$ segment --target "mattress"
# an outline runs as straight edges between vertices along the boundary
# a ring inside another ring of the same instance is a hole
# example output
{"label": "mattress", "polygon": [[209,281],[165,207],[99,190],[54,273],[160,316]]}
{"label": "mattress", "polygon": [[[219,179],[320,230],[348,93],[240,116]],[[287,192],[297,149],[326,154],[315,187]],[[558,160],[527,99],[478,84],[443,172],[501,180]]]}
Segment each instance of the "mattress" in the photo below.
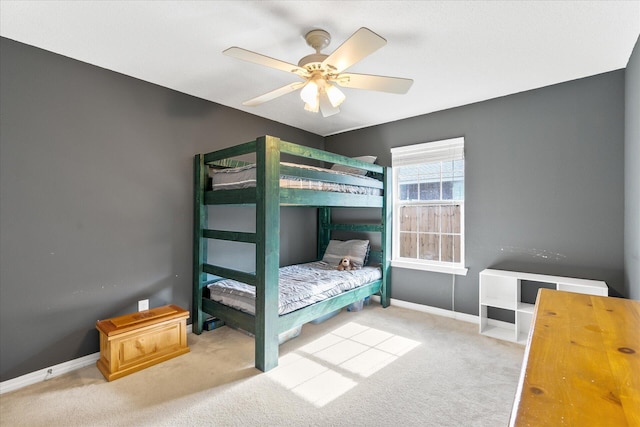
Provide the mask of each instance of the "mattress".
{"label": "mattress", "polygon": [[[285,314],[377,280],[381,279],[382,273],[380,267],[366,266],[360,269],[347,271],[339,271],[333,266],[321,261],[283,267],[279,269],[279,315]],[[250,285],[230,279],[226,279],[208,285],[210,292],[210,299],[251,314],[255,314],[255,288]]]}
{"label": "mattress", "polygon": [[[382,195],[382,190],[378,188],[364,186],[343,184],[333,182],[310,180],[305,178],[283,175],[280,178],[280,187],[284,188],[307,189],[321,191],[327,191],[356,194],[373,195]],[[212,181],[212,190],[224,190],[248,188],[256,186],[256,165],[253,164],[240,167],[224,169],[210,169],[210,174]],[[332,174],[352,176],[369,180],[374,184],[380,182],[374,179],[360,175],[306,165],[287,163],[282,162],[282,165],[334,173]]]}

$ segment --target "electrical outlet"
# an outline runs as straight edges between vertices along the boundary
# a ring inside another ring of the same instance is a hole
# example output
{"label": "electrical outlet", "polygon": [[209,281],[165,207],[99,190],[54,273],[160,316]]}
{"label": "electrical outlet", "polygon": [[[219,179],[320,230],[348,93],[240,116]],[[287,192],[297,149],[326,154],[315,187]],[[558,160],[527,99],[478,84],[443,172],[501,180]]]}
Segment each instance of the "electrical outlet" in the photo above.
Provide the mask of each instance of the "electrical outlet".
{"label": "electrical outlet", "polygon": [[149,309],[149,299],[144,299],[146,300],[139,300],[138,303],[138,311],[144,311]]}

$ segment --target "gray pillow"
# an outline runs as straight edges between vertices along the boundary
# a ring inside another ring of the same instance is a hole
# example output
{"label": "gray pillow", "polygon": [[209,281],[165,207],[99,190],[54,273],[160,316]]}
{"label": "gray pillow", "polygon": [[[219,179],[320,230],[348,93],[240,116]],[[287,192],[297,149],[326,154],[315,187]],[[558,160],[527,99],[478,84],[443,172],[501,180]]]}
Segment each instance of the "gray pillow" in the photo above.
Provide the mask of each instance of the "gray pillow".
{"label": "gray pillow", "polygon": [[361,267],[365,264],[365,261],[369,251],[369,240],[350,240],[346,241],[330,240],[322,260],[330,265],[338,266],[338,264],[342,257],[348,256],[354,264]]}

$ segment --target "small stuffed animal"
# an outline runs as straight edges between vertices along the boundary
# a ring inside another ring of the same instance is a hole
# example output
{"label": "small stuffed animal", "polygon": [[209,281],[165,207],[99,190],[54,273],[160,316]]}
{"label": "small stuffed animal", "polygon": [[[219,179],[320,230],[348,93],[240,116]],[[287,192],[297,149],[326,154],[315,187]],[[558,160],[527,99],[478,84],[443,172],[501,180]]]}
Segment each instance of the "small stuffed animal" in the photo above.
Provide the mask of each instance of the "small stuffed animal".
{"label": "small stuffed animal", "polygon": [[355,269],[355,267],[351,261],[349,257],[342,257],[338,265],[337,269],[340,271],[347,270],[351,270]]}

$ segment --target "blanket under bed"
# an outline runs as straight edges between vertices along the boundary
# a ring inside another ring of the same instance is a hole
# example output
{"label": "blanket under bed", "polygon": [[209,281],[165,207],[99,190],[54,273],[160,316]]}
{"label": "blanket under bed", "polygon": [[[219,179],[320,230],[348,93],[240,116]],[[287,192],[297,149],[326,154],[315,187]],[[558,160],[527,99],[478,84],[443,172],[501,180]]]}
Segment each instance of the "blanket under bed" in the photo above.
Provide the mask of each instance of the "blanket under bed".
{"label": "blanket under bed", "polygon": [[[360,269],[347,271],[337,271],[336,266],[320,261],[288,266],[279,269],[279,314],[282,315],[369,283],[381,279],[382,275],[379,267],[366,266]],[[220,303],[251,314],[255,314],[255,288],[250,285],[230,279],[225,279],[208,285],[211,299]]]}

